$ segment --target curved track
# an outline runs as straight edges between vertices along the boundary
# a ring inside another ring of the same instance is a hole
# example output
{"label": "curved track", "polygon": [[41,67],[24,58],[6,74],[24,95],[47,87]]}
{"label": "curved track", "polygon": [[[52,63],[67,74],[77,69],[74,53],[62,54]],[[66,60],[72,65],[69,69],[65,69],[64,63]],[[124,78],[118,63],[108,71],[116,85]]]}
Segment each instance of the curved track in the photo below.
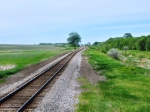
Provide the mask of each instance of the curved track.
{"label": "curved track", "polygon": [[[59,75],[62,70],[69,61],[77,52],[78,51],[73,51],[75,52],[72,52],[64,58],[58,62],[48,68],[38,75],[31,79],[29,81],[22,85],[18,88],[12,92],[8,94],[0,99],[0,112],[4,112],[7,111],[13,112],[32,111],[40,101],[44,95],[43,93],[44,91],[44,93],[48,90],[44,90],[45,88],[46,87],[50,89],[51,85],[52,86],[56,79]],[[42,91],[42,94],[39,93],[41,93]]]}

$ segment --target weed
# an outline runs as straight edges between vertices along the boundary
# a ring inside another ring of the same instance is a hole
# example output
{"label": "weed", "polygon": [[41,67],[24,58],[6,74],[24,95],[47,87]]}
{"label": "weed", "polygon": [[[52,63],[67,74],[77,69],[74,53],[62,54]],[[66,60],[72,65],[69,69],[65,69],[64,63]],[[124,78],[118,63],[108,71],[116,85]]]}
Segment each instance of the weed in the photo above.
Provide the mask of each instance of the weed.
{"label": "weed", "polygon": [[138,58],[142,59],[145,58],[144,54],[140,54],[139,56],[138,54]]}

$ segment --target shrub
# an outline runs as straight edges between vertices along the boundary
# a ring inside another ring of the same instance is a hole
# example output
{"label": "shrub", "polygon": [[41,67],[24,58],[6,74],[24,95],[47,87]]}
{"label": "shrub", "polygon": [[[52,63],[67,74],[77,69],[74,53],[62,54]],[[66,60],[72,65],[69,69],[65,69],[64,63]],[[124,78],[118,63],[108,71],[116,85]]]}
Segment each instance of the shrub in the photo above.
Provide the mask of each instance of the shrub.
{"label": "shrub", "polygon": [[129,50],[129,48],[130,47],[126,46],[122,49],[127,50]]}
{"label": "shrub", "polygon": [[117,49],[113,48],[111,49],[107,52],[108,55],[117,60],[119,60],[121,56],[121,51],[120,53]]}
{"label": "shrub", "polygon": [[107,45],[103,45],[101,48],[102,52],[106,54],[111,47]]}

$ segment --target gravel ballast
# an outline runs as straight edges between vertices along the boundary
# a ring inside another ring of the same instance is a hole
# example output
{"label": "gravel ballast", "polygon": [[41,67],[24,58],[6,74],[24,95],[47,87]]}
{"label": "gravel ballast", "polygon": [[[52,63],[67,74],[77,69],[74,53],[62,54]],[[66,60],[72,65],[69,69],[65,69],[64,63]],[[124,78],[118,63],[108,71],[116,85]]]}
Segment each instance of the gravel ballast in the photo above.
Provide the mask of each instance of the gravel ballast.
{"label": "gravel ballast", "polygon": [[75,109],[75,104],[79,103],[78,102],[78,100],[76,96],[80,94],[82,92],[76,88],[78,88],[81,86],[77,80],[78,77],[80,77],[79,70],[80,70],[81,62],[81,55],[82,51],[80,51],[73,57],[69,65],[65,70],[63,73],[55,83],[51,89],[46,95],[43,99],[42,101],[37,107],[34,111],[35,112],[39,112],[43,111],[48,112],[73,112]]}
{"label": "gravel ballast", "polygon": [[[68,52],[67,54],[66,54],[63,56],[62,56],[55,60],[44,66],[37,70],[32,73],[29,74],[29,75],[22,79],[21,77],[20,80],[15,81],[17,82],[12,81],[12,82],[13,83],[7,84],[0,86],[0,92],[1,90],[0,95],[1,96],[2,96],[7,93],[14,90],[27,81],[40,73],[47,68],[55,63],[63,58],[69,54]],[[19,74],[19,78],[20,77],[23,75],[26,75],[24,74]],[[13,80],[13,77],[15,77],[15,75],[13,76],[10,77],[12,77],[11,80]]]}

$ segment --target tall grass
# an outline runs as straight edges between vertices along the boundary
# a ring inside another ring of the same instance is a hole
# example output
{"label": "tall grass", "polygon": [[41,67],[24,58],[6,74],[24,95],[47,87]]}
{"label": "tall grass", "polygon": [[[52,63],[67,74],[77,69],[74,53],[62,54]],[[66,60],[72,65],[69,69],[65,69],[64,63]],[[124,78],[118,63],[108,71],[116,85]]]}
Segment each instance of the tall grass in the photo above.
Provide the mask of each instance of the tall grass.
{"label": "tall grass", "polygon": [[[131,66],[126,66],[122,64],[118,61],[111,58],[105,54],[102,53],[94,50],[89,49],[86,53],[88,57],[89,55],[89,62],[93,67],[97,66],[96,69],[97,71],[101,70],[105,71],[103,73],[107,78],[105,82],[98,82],[98,85],[94,85],[90,84],[86,79],[83,78],[79,80],[83,82],[83,84],[82,88],[86,91],[83,91],[79,98],[80,99],[80,103],[78,105],[77,112],[149,112],[150,110],[150,94],[149,96],[150,90],[150,70],[144,69],[139,67]],[[95,65],[95,62],[97,62],[97,65]]]}
{"label": "tall grass", "polygon": [[143,51],[133,50],[127,50],[122,53],[127,54],[127,56],[132,55],[133,57],[140,58],[140,59],[143,58],[150,59],[150,52]]}

